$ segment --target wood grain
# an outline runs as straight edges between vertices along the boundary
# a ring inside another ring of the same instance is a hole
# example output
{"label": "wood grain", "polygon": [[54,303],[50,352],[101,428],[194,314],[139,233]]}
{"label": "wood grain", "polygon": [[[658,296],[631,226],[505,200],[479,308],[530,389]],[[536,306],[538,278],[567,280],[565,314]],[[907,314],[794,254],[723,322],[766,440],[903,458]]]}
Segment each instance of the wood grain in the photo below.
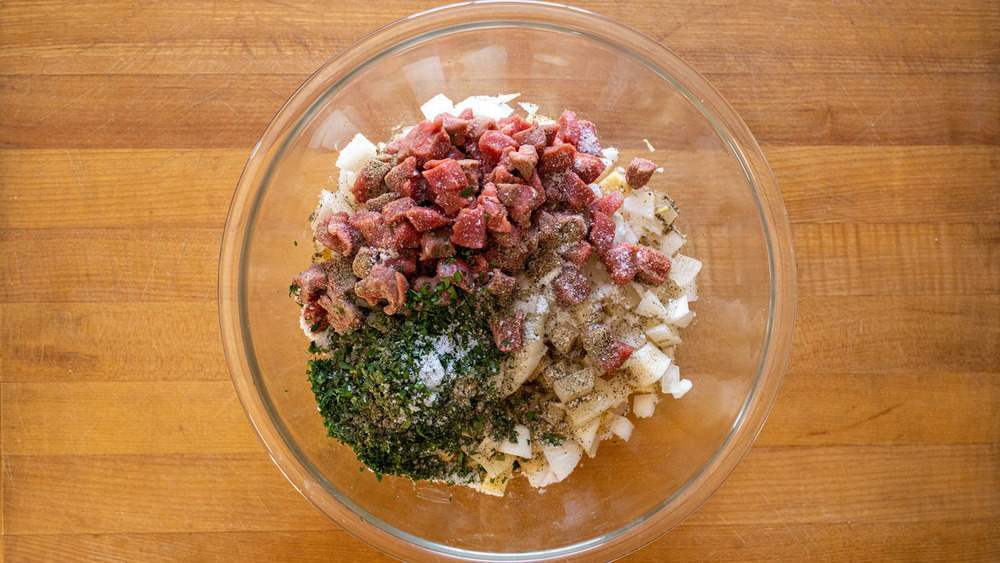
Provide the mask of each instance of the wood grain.
{"label": "wood grain", "polygon": [[[240,75],[122,75],[110,79],[97,75],[69,75],[7,76],[0,84],[0,118],[5,124],[0,133],[0,148],[179,148],[195,146],[207,148],[233,148],[253,145],[282,104],[309,75],[303,74],[259,75],[245,82]],[[734,105],[759,141],[766,144],[883,145],[997,144],[1000,140],[1000,79],[994,74],[817,74],[804,81],[798,73],[767,75],[766,79],[749,73],[707,74],[706,78]],[[953,103],[956,90],[966,96],[961,104]]]}
{"label": "wood grain", "polygon": [[[237,0],[164,2],[9,0],[0,3],[0,561],[388,561],[329,522],[290,486],[259,443],[237,400],[219,343],[217,288],[218,251],[230,199],[249,152],[281,104],[315,68],[361,36],[407,14],[441,4],[422,0],[262,2]],[[759,140],[781,187],[794,237],[799,288],[794,346],[781,391],[757,443],[717,493],[685,523],[624,561],[698,560],[703,561],[994,561],[1000,559],[1000,121],[1000,4],[993,2],[763,0],[702,2],[584,0],[574,4],[618,19],[661,41],[707,77],[731,103]]]}

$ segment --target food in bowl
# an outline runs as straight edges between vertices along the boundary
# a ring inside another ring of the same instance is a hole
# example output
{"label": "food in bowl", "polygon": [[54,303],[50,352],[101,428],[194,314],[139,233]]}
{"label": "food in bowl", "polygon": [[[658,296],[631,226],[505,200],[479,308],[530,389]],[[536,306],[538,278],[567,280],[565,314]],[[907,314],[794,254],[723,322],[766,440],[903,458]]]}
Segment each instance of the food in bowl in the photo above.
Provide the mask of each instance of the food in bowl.
{"label": "food in bowl", "polygon": [[593,458],[602,440],[629,440],[634,424],[626,416],[651,417],[661,394],[681,398],[691,386],[672,361],[682,330],[695,317],[688,304],[696,300],[700,262],[677,252],[685,240],[673,225],[678,213],[672,200],[647,188],[658,167],[652,161],[636,157],[625,169],[616,167],[617,149],[601,147],[596,126],[566,110],[557,121],[536,115],[537,105],[522,103],[523,117],[508,104],[515,96],[474,96],[457,104],[440,94],[421,107],[426,119],[377,146],[359,134],[339,152],[337,190],[323,191],[311,221],[316,249],[313,264],[293,278],[290,292],[302,309],[299,322],[311,342],[308,376],[329,436],[351,447],[362,463],[376,473],[471,486],[488,494],[503,495],[510,478],[523,474],[535,488],[565,480],[585,454]]}

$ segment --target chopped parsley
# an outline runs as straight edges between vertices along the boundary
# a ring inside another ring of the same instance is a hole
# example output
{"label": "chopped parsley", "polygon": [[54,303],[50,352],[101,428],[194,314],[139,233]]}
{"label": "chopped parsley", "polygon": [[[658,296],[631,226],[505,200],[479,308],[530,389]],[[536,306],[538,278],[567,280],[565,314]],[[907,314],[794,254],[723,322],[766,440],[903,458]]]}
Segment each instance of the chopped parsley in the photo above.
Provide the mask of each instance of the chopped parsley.
{"label": "chopped parsley", "polygon": [[[332,334],[330,351],[321,351],[309,361],[308,375],[329,436],[351,447],[360,460],[380,478],[384,474],[402,476],[417,480],[468,477],[476,470],[462,450],[472,450],[484,434],[498,440],[513,435],[514,418],[500,396],[497,381],[504,355],[495,347],[487,322],[493,307],[492,300],[466,294],[454,285],[462,279],[460,273],[430,289],[429,285],[408,294],[408,313],[390,316],[378,311],[371,313],[361,328],[345,335]],[[429,386],[427,373],[431,355],[440,362],[439,383]],[[434,346],[444,338],[450,346]]]}

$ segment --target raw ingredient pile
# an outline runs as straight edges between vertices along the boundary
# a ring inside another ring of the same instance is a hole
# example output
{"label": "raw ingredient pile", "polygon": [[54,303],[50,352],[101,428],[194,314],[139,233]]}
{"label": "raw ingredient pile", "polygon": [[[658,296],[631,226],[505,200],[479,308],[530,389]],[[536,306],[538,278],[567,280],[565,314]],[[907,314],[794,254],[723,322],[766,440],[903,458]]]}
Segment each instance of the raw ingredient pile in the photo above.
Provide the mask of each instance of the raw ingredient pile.
{"label": "raw ingredient pile", "polygon": [[677,252],[685,240],[673,227],[677,212],[672,200],[647,188],[658,167],[641,157],[616,169],[617,149],[601,147],[595,125],[565,110],[557,121],[535,115],[536,106],[524,103],[525,118],[506,104],[516,96],[472,97],[456,105],[440,94],[421,108],[427,119],[378,146],[359,135],[340,151],[338,189],[321,193],[319,206],[311,218],[317,252],[313,265],[293,278],[290,291],[301,307],[301,325],[310,339],[309,378],[329,435],[352,448],[361,462],[375,473],[467,485],[502,496],[511,477],[524,474],[532,486],[541,487],[564,480],[585,455],[593,457],[603,440],[629,440],[634,424],[627,416],[650,417],[662,393],[679,398],[691,387],[672,360],[682,329],[695,317],[688,304],[698,298],[694,279],[702,264]]}

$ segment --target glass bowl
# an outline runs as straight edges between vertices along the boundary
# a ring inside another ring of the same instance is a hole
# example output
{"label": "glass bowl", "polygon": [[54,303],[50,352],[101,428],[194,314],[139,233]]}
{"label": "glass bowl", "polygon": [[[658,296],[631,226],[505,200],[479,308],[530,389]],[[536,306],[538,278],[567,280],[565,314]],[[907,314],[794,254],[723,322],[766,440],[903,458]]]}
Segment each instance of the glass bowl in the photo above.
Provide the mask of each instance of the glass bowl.
{"label": "glass bowl", "polygon": [[[248,416],[272,458],[295,487],[323,513],[359,539],[392,556],[408,559],[536,560],[572,556],[587,560],[609,560],[645,545],[688,516],[718,488],[752,444],[776,395],[790,349],[795,304],[794,263],[789,226],[777,185],[756,142],[737,114],[698,73],[654,40],[620,23],[579,9],[534,2],[474,2],[440,8],[409,17],[369,35],[328,62],[299,88],[275,117],[251,155],[234,196],[225,231],[220,262],[220,313],[224,345],[235,388]],[[336,185],[335,152],[359,132],[374,141],[389,139],[400,127],[423,120],[418,106],[440,92],[457,101],[473,94],[517,93],[552,117],[569,108],[597,125],[603,146],[618,147],[621,163],[641,154],[665,168],[652,182],[675,199],[682,211],[677,224],[688,240],[683,252],[703,261],[696,321],[685,330],[676,362],[695,388],[680,400],[665,397],[653,418],[639,420],[629,443],[603,444],[596,458],[587,459],[564,481],[539,491],[516,478],[502,499],[459,488],[363,473],[353,452],[327,438],[305,375],[307,342],[298,325],[299,308],[288,296],[289,279],[311,263],[309,220],[320,190]]]}

